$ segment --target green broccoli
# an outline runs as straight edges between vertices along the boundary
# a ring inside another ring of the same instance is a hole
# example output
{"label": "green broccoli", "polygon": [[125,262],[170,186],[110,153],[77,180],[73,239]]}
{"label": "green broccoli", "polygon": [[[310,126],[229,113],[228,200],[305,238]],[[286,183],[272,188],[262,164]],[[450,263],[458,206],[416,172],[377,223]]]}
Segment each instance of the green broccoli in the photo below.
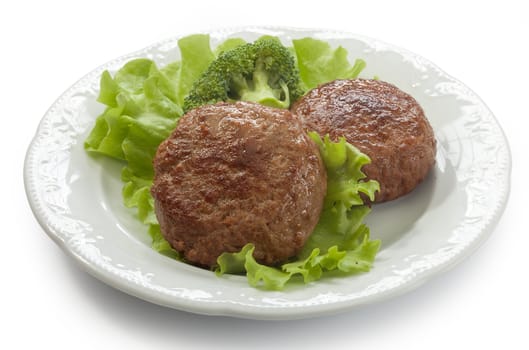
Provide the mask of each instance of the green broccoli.
{"label": "green broccoli", "polygon": [[184,111],[206,104],[210,104],[222,101],[242,100],[255,102],[272,107],[288,108],[290,104],[303,94],[300,84],[299,72],[294,58],[290,51],[276,39],[263,38],[251,43],[245,44],[224,52],[217,57],[194,84],[184,102]]}

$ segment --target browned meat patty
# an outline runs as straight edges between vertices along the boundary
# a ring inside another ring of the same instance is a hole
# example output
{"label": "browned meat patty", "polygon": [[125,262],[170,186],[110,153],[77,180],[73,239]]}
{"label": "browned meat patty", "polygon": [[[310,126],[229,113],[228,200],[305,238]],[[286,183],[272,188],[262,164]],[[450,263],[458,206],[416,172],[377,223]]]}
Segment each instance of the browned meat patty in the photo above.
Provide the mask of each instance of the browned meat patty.
{"label": "browned meat patty", "polygon": [[310,91],[293,105],[291,111],[302,118],[308,131],[315,131],[322,135],[329,134],[332,140],[336,140],[341,136],[371,158],[372,163],[363,168],[368,178],[379,181],[381,188],[375,198],[375,202],[383,202],[397,198],[411,191],[425,178],[435,161],[436,143],[432,128],[425,116],[423,110],[414,98],[391,84],[377,80],[357,79],[353,80],[337,80],[322,85]]}
{"label": "browned meat patty", "polygon": [[182,252],[187,260],[194,264],[207,267],[214,266],[220,253],[239,251],[247,242],[255,245],[254,257],[261,263],[272,265],[285,261],[299,252],[318,221],[326,191],[326,172],[316,145],[306,134],[299,118],[289,111],[262,106],[254,103],[240,102],[232,104],[223,102],[215,105],[206,105],[190,111],[181,118],[177,127],[170,137],[160,145],[154,160],[155,178],[151,191],[155,201],[155,210],[164,236],[177,251]]}

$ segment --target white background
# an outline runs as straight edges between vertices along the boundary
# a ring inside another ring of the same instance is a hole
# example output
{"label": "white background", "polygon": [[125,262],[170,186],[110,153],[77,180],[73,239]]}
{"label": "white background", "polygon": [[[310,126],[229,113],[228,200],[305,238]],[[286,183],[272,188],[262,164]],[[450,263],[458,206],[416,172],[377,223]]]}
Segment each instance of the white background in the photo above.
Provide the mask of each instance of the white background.
{"label": "white background", "polygon": [[[94,1],[3,1],[0,7],[0,71],[2,190],[1,209],[3,224],[0,258],[1,284],[0,293],[1,349],[34,347],[61,349],[204,349],[213,348],[250,349],[273,348],[319,349],[342,346],[349,348],[400,349],[529,348],[527,333],[529,236],[527,206],[528,142],[527,129],[529,90],[529,11],[527,1],[472,2],[458,1],[336,1],[300,2],[283,0],[239,1]],[[23,157],[41,117],[60,94],[80,77],[105,62],[163,39],[200,30],[249,24],[331,28],[370,36],[411,50],[429,59],[480,95],[496,116],[509,140],[513,158],[512,191],[507,208],[492,235],[478,251],[459,265],[404,296],[337,315],[300,321],[264,322],[195,315],[156,306],[114,290],[83,272],[46,236],[33,217],[26,200],[22,178]]]}

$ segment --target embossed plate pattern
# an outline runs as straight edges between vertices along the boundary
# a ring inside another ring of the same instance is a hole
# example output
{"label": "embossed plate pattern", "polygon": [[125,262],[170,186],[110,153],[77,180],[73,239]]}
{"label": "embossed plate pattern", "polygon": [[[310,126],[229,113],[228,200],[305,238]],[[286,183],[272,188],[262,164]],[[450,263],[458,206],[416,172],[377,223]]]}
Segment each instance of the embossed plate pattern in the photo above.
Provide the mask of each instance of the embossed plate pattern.
{"label": "embossed plate pattern", "polygon": [[88,156],[83,149],[83,141],[103,107],[96,102],[100,74],[106,69],[115,72],[129,59],[147,56],[162,65],[179,58],[177,38],[166,40],[139,51],[114,60],[94,70],[77,82],[56,101],[45,115],[27,152],[24,172],[27,195],[34,214],[46,233],[87,272],[114,287],[154,303],[196,313],[260,319],[289,319],[309,317],[342,311],[395,296],[418,286],[434,275],[451,267],[475,250],[490,234],[503,211],[508,197],[510,176],[510,155],[507,142],[499,125],[487,107],[470,89],[418,55],[370,38],[332,31],[285,28],[252,27],[211,31],[212,46],[231,36],[252,40],[264,34],[278,35],[287,45],[291,39],[309,36],[327,40],[332,46],[342,45],[348,50],[350,59],[363,58],[368,64],[361,77],[377,76],[396,85],[416,98],[423,107],[434,129],[438,143],[437,165],[426,181],[411,194],[399,200],[375,206],[368,219],[373,237],[382,239],[383,244],[371,272],[354,276],[329,278],[307,285],[294,285],[281,292],[262,291],[248,286],[244,277],[236,276],[217,277],[212,273],[167,258],[152,251],[146,230],[121,203],[120,164],[111,160]]}

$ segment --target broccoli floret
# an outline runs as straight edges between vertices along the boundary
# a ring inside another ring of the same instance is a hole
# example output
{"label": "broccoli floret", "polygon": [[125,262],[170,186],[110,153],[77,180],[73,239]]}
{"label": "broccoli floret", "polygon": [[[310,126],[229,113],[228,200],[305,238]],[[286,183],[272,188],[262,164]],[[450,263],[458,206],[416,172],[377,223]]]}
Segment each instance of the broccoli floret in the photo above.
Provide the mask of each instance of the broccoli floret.
{"label": "broccoli floret", "polygon": [[184,102],[184,111],[206,104],[210,104],[222,101],[240,100],[256,102],[265,105],[282,108],[288,108],[290,104],[303,94],[300,84],[299,72],[293,54],[276,39],[267,38],[258,40],[253,43],[244,44],[233,49],[222,53],[213,61],[202,75],[194,84]]}

